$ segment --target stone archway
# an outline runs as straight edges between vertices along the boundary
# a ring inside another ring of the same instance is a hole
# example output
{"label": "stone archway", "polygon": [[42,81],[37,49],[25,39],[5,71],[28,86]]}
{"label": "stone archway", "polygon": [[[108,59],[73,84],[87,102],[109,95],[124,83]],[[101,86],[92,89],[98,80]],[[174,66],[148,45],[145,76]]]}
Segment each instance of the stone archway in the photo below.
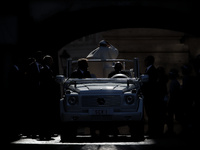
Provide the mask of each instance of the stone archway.
{"label": "stone archway", "polygon": [[[199,31],[196,30],[198,26],[197,22],[191,18],[192,14],[189,14],[185,11],[180,11],[175,9],[167,8],[158,5],[157,7],[145,6],[138,6],[140,7],[132,6],[123,6],[91,8],[83,10],[78,10],[73,12],[65,11],[60,12],[38,23],[36,23],[32,26],[32,30],[30,32],[30,44],[35,43],[36,45],[45,46],[50,44],[53,45],[58,45],[62,46],[74,40],[93,33],[110,30],[110,29],[131,28],[156,28],[173,30],[198,35]],[[190,24],[194,27],[192,29]]]}
{"label": "stone archway", "polygon": [[[170,2],[166,1],[162,3],[155,1],[136,1],[132,3],[128,1],[121,3],[104,2],[104,1],[88,4],[89,0],[85,1],[80,3],[70,2],[70,8],[67,2],[62,2],[62,4],[59,1],[55,3],[66,5],[67,7],[57,12],[50,10],[45,17],[39,20],[35,19],[35,17],[44,15],[38,12],[38,8],[42,9],[49,6],[49,2],[42,2],[36,1],[37,5],[36,6],[34,1],[30,2],[27,1],[23,7],[17,4],[9,9],[4,9],[8,15],[14,16],[15,24],[17,25],[16,30],[16,43],[8,45],[1,44],[1,48],[7,51],[4,55],[6,57],[12,55],[13,51],[16,51],[20,53],[19,55],[27,55],[37,50],[43,50],[56,56],[58,51],[65,45],[70,42],[80,38],[97,32],[106,31],[112,29],[137,28],[153,28],[166,29],[183,32],[187,34],[195,35],[194,40],[187,40],[187,35],[185,39],[198,54],[199,48],[198,43],[200,32],[199,28],[200,24],[197,18],[198,14],[197,4],[192,1],[189,2],[181,1]],[[7,67],[9,62],[5,61]],[[54,11],[54,4],[49,7],[53,7]],[[9,6],[9,2],[5,4]],[[80,5],[84,2],[84,6]],[[13,25],[13,21],[9,23]],[[5,76],[7,76],[5,72]]]}

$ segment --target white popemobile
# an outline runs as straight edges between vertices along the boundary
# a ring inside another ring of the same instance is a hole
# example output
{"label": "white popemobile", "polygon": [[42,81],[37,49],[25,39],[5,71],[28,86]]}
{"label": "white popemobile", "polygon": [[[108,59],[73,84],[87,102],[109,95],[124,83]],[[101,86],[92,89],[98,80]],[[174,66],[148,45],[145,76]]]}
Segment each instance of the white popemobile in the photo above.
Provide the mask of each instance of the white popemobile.
{"label": "white popemobile", "polygon": [[[127,62],[132,62],[134,65],[134,69],[126,70],[124,71],[129,72],[129,76],[118,74],[110,78],[90,78],[82,79],[70,78],[58,75],[56,79],[62,85],[64,94],[62,99],[60,101],[60,116],[62,124],[61,137],[61,141],[66,141],[72,139],[76,136],[76,131],[79,126],[90,126],[88,127],[102,126],[102,124],[104,128],[116,127],[122,125],[128,125],[130,128],[130,133],[132,138],[139,137],[143,137],[143,132],[144,128],[143,123],[143,97],[140,90],[142,83],[148,81],[148,76],[144,75],[139,75],[139,64],[138,58],[134,58],[134,60],[118,59],[109,59],[105,60],[93,59],[88,59],[88,63],[95,62],[108,62],[115,62],[119,61],[124,63]],[[77,61],[73,61],[70,59],[66,62],[68,62],[68,76],[70,73],[70,66]],[[135,74],[132,76],[130,75]]]}

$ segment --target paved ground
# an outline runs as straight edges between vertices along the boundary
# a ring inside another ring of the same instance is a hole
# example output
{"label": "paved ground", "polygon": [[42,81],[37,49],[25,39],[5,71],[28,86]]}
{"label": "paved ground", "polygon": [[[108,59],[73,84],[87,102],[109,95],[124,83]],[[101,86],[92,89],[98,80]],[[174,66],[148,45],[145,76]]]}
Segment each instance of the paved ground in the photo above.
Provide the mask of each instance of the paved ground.
{"label": "paved ground", "polygon": [[[83,136],[84,135],[78,135],[76,139],[72,142],[66,142],[62,143],[60,140],[60,135],[56,135],[50,140],[39,140],[39,137],[35,138],[36,139],[29,138],[25,136],[21,136],[21,138],[13,141],[7,146],[4,148],[11,150],[170,150],[174,149],[178,150],[187,149],[199,149],[199,137],[197,133],[189,134],[179,134],[181,133],[180,126],[176,124],[175,123],[175,127],[177,135],[172,137],[168,137],[156,138],[151,139],[147,136],[144,137],[146,138],[142,141],[137,142],[133,142],[129,135],[118,136],[118,138],[110,137],[107,139],[94,139],[87,135]],[[124,127],[120,128],[121,133],[128,133],[127,128],[127,127]],[[88,132],[87,128],[82,129],[82,127],[79,131],[79,133]],[[193,136],[195,135],[196,137]]]}
{"label": "paved ground", "polygon": [[47,141],[42,141],[38,139],[33,139],[25,137],[22,136],[19,140],[11,142],[12,143],[8,146],[10,150],[45,150],[152,150],[156,149],[162,150],[183,149],[197,149],[199,148],[197,140],[190,139],[190,137],[187,139],[179,137],[167,138],[149,139],[146,137],[144,141],[136,142],[132,142],[128,136],[118,137],[117,139],[112,138],[112,137],[106,141],[102,140],[95,140],[90,137],[84,136],[78,136],[75,142],[69,142],[64,143],[60,142],[60,136],[58,135]]}

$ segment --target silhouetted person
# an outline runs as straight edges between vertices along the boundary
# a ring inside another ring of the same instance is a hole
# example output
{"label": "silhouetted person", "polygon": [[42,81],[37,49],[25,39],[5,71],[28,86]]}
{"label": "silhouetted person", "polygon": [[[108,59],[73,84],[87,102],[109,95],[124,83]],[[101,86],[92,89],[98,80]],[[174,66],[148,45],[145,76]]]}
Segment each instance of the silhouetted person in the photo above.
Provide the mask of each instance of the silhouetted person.
{"label": "silhouetted person", "polygon": [[[21,117],[23,121],[23,126],[20,126],[23,128],[23,132],[22,134],[29,136],[36,137],[36,132],[35,126],[36,122],[36,116],[34,110],[35,110],[35,106],[37,107],[37,103],[38,99],[36,98],[39,94],[39,90],[37,85],[36,87],[33,79],[33,75],[31,75],[32,72],[30,71],[32,66],[30,68],[30,64],[34,63],[36,61],[35,58],[31,57],[28,57],[23,63],[23,81],[21,84],[21,85],[23,88],[23,95],[22,99],[23,103],[20,105],[23,106],[21,113],[22,114]],[[24,113],[28,113],[31,117],[29,117],[27,118],[24,114]],[[34,104],[34,105],[30,105],[30,101],[32,101],[32,104]],[[27,100],[27,97],[29,97],[29,100]],[[32,84],[34,85],[32,88]],[[34,92],[34,96],[33,94]],[[33,133],[34,131],[35,133]]]}
{"label": "silhouetted person", "polygon": [[176,69],[171,69],[169,73],[170,84],[169,85],[169,94],[170,98],[169,96],[168,109],[168,119],[167,123],[168,129],[168,134],[169,136],[173,136],[174,134],[174,115],[176,120],[179,120],[182,115],[180,108],[181,103],[182,103],[180,99],[180,84],[178,80],[177,79],[179,75],[178,74],[178,70]]}
{"label": "silhouetted person", "polygon": [[40,72],[43,67],[42,64],[43,53],[41,51],[37,51],[34,55],[33,57],[35,61],[32,62],[32,64],[31,62],[27,71],[30,81],[31,86],[36,89],[38,89],[38,88],[40,85]]}
{"label": "silhouetted person", "polygon": [[[6,122],[2,122],[2,124],[6,123],[7,124],[8,122],[9,128],[3,128],[4,126],[2,128],[3,130],[6,129],[5,131],[7,135],[6,136],[11,140],[15,140],[19,138],[19,133],[20,135],[22,130],[21,126],[24,124],[22,116],[23,108],[23,85],[22,87],[23,79],[23,72],[22,65],[19,59],[21,58],[17,57],[14,57],[13,63],[10,67],[8,79],[9,82],[8,85],[9,92],[5,100],[2,97],[2,101],[4,101],[6,102],[6,106],[5,104],[2,104],[3,107],[8,106],[9,106],[9,111],[6,109],[5,108],[2,112],[6,113],[6,115],[4,114],[2,114],[2,116],[6,116],[5,121]],[[15,117],[10,118],[14,113]],[[14,125],[12,124],[15,123]]]}
{"label": "silhouetted person", "polygon": [[166,121],[167,106],[168,98],[168,88],[167,90],[168,77],[166,73],[165,72],[165,68],[161,66],[160,65],[157,69],[157,76],[158,74],[157,83],[157,88],[156,92],[158,97],[158,105],[157,103],[158,107],[158,131],[160,135],[162,135],[164,131],[164,125]]}
{"label": "silhouetted person", "polygon": [[29,100],[31,101],[31,106],[29,102],[28,104],[27,102],[28,112],[30,115],[29,119],[28,117],[29,126],[29,130],[34,138],[38,131],[38,116],[40,115],[38,111],[36,111],[40,102],[41,97],[40,94],[40,81],[41,69],[43,68],[42,63],[43,53],[40,51],[38,51],[34,53],[33,58],[33,62],[28,65],[26,72],[26,79],[28,83],[26,84],[28,92],[27,90],[27,92],[29,96]]}
{"label": "silhouetted person", "polygon": [[195,101],[195,105],[194,112],[195,110],[194,117],[195,118],[197,119],[194,119],[195,131],[196,129],[195,133],[197,137],[198,136],[200,132],[200,124],[199,119],[196,118],[199,118],[200,114],[200,96],[199,92],[200,86],[200,54],[198,54],[195,59],[194,62],[193,67],[194,65],[195,75],[195,84],[196,82],[195,87],[194,93]]}
{"label": "silhouetted person", "polygon": [[71,78],[91,78],[91,75],[89,71],[87,70],[88,66],[87,59],[83,58],[82,58],[78,60],[78,69],[74,71],[71,75]]}
{"label": "silhouetted person", "polygon": [[115,75],[118,74],[125,74],[126,76],[126,72],[121,70],[123,69],[123,67],[121,62],[116,62],[114,68],[114,72],[113,70],[110,74],[109,72],[108,78],[110,78]]}
{"label": "silhouetted person", "polygon": [[156,85],[157,79],[157,71],[154,65],[155,58],[151,55],[150,55],[146,57],[144,61],[145,63],[146,68],[145,73],[146,74],[149,76],[149,81],[143,84],[142,88],[142,92],[144,96],[144,105],[146,112],[146,113],[148,117],[148,132],[150,137],[157,136],[158,123],[159,105],[160,104],[158,100],[157,91],[157,83]]}
{"label": "silhouetted person", "polygon": [[56,124],[56,117],[58,105],[57,102],[58,100],[56,96],[57,94],[56,95],[57,89],[56,91],[57,86],[55,81],[54,78],[54,74],[52,68],[54,61],[53,63],[53,58],[49,55],[45,55],[43,59],[43,67],[41,70],[41,83],[40,81],[41,89],[41,98],[42,96],[41,102],[37,105],[40,105],[40,110],[39,108],[40,114],[40,138],[43,139],[51,139],[51,135],[53,134],[53,130],[52,130]]}
{"label": "silhouetted person", "polygon": [[188,132],[193,127],[194,123],[193,124],[195,118],[194,117],[195,114],[194,113],[195,96],[195,90],[196,86],[195,81],[196,83],[194,76],[191,75],[192,71],[192,66],[189,64],[183,64],[185,65],[181,66],[181,70],[183,77],[182,77],[181,94],[181,104],[183,117],[182,121],[185,132],[185,133]]}

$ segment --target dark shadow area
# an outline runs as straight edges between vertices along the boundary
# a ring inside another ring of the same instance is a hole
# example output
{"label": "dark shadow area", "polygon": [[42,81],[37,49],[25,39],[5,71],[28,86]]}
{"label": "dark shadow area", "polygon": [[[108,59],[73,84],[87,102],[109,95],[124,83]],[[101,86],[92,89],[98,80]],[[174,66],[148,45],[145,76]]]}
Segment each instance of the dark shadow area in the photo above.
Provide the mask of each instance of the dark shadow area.
{"label": "dark shadow area", "polygon": [[[85,36],[95,33],[112,29],[131,28],[155,28],[166,29],[183,32],[197,36],[199,36],[199,32],[200,31],[196,30],[200,24],[190,16],[195,15],[191,12],[187,12],[164,8],[156,7],[143,7],[139,6],[137,7],[132,6],[120,7],[104,7],[89,9],[82,11],[70,12],[66,11],[56,14],[50,18],[38,23],[31,24],[32,30],[29,31],[29,35],[30,37],[28,41],[29,45],[44,47],[44,48],[51,43],[51,45],[62,46],[70,42]],[[34,40],[36,36],[38,40]],[[30,43],[34,41],[34,44]]]}
{"label": "dark shadow area", "polygon": [[[6,69],[12,63],[16,61],[14,56],[18,56],[17,61],[21,62],[37,50],[42,50],[45,54],[49,54],[54,57],[55,65],[54,63],[55,74],[58,73],[57,52],[61,47],[72,41],[87,35],[98,32],[105,31],[112,29],[129,28],[155,28],[168,29],[176,31],[179,31],[199,37],[200,33],[199,27],[200,23],[196,17],[199,10],[195,9],[190,11],[183,11],[168,9],[160,7],[138,7],[129,6],[125,7],[110,7],[89,9],[82,11],[78,11],[72,12],[64,11],[61,13],[56,14],[50,18],[37,23],[29,16],[22,14],[17,14],[21,17],[19,23],[19,39],[16,45],[10,45],[4,44],[0,45],[1,49],[5,51],[3,54],[5,66]],[[13,85],[9,87],[7,81],[4,86],[3,97],[5,98],[3,104],[8,108],[3,119],[3,134],[4,136],[3,143],[8,144],[10,149],[17,150],[29,149],[32,150],[45,149],[49,150],[54,149],[71,149],[77,150],[83,146],[58,145],[54,144],[9,144],[12,142],[20,139],[21,132],[27,134],[30,129],[32,134],[28,133],[32,139],[33,133],[37,135],[38,131],[31,130],[26,121],[30,117],[28,113],[30,107],[33,106],[33,101],[29,100],[35,96],[34,90],[26,91],[22,85],[18,77],[20,72],[14,72],[17,74],[10,80],[5,73],[6,79]],[[124,146],[116,144],[116,149],[127,149],[125,150],[140,149],[164,149],[187,148],[198,146],[199,125],[198,120],[188,132],[176,137],[174,143],[174,137],[171,138],[153,139],[155,143],[150,145],[130,145]],[[51,133],[60,134],[60,121],[55,121],[56,127],[54,125]],[[121,137],[114,142],[131,142],[131,140],[126,138]],[[79,138],[78,142],[86,142],[89,138]],[[197,111],[195,118],[197,119],[199,115]],[[32,107],[33,111],[39,111],[33,107]],[[113,142],[113,139],[108,139],[109,142]],[[99,139],[102,143],[105,140]],[[100,21],[103,15],[103,21]],[[27,26],[24,28],[24,22]],[[32,114],[32,118],[36,117]],[[193,8],[196,8],[195,3]],[[58,96],[59,92],[55,95]],[[58,116],[54,118],[60,118]],[[25,110],[20,108],[25,108]]]}

